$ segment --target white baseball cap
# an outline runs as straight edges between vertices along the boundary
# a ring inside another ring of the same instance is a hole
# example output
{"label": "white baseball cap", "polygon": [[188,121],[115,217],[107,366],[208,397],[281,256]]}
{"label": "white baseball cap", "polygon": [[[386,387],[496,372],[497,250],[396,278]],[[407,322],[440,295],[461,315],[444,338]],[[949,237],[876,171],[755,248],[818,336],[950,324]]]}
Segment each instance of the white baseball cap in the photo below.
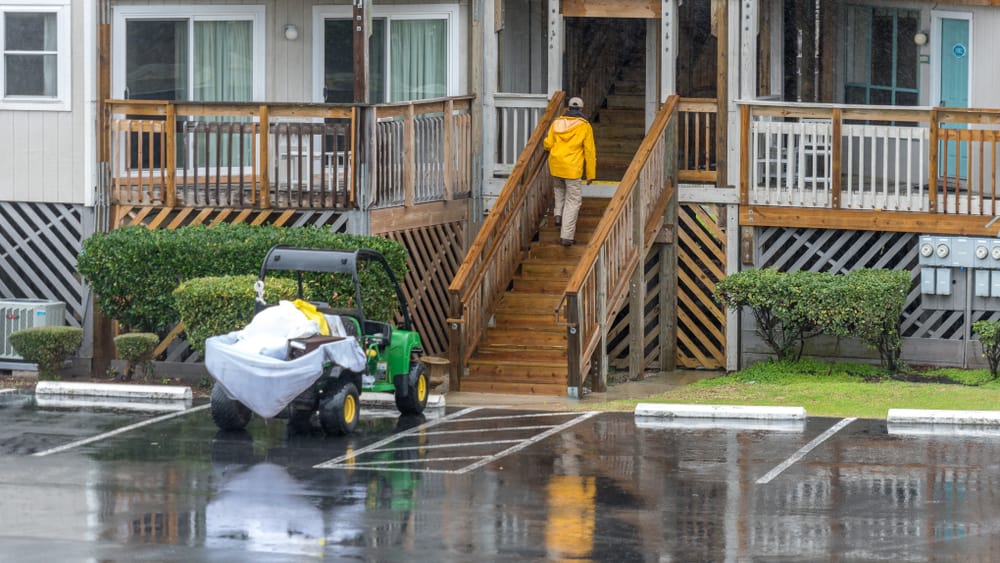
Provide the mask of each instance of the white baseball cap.
{"label": "white baseball cap", "polygon": [[583,100],[578,97],[572,97],[568,103],[568,107],[573,108],[583,108]]}

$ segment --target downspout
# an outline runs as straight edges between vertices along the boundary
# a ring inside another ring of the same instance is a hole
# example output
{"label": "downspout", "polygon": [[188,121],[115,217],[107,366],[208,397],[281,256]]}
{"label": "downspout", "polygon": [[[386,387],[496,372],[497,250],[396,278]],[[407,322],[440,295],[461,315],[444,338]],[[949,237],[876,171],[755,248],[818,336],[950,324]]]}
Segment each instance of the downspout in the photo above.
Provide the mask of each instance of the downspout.
{"label": "downspout", "polygon": [[[97,23],[96,12],[99,8],[97,2],[92,4],[84,3],[83,16],[83,93],[84,139],[88,139],[83,148],[84,156],[84,207],[95,207],[96,198],[96,147],[98,141],[96,127],[96,102],[97,48],[96,33]],[[99,231],[101,226],[96,226]]]}
{"label": "downspout", "polygon": [[820,44],[821,22],[821,0],[815,0],[814,19],[814,51],[813,55],[814,61],[814,102],[820,102]]}

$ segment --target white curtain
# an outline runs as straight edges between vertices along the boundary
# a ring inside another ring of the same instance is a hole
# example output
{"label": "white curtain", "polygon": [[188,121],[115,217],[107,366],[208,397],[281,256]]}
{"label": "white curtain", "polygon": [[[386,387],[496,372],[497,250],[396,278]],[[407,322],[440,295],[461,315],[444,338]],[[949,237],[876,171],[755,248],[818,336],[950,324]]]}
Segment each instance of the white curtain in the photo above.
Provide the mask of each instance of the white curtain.
{"label": "white curtain", "polygon": [[445,96],[447,91],[447,20],[392,20],[390,36],[390,102],[435,98]]}
{"label": "white curtain", "polygon": [[[193,68],[194,74],[193,101],[234,102],[250,101],[253,96],[253,24],[248,21],[195,21],[194,26],[194,45]],[[251,147],[249,142],[244,142],[244,149],[238,153],[229,154],[230,148],[234,151],[239,151],[239,140],[221,132],[201,139],[208,144],[208,159],[200,149],[195,157],[199,166],[245,166],[249,164]],[[217,159],[217,145],[222,142],[221,159]],[[235,121],[234,117],[226,117],[226,121]],[[212,117],[204,120],[213,121]]]}

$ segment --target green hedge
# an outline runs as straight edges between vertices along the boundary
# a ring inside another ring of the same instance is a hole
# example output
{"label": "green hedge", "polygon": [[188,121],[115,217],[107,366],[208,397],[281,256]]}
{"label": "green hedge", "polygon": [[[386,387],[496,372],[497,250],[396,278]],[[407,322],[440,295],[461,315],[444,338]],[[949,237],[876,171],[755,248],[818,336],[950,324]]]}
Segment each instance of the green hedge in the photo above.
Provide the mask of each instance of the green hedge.
{"label": "green hedge", "polygon": [[75,354],[82,341],[83,329],[78,327],[60,326],[43,326],[24,329],[10,333],[10,338],[11,347],[27,362],[38,364],[39,379],[57,379],[65,361]]}
{"label": "green hedge", "polygon": [[983,354],[987,361],[992,379],[997,379],[1000,368],[1000,321],[986,320],[980,320],[974,322],[972,326],[973,332],[978,335],[982,348]]}
{"label": "green hedge", "polygon": [[[219,224],[211,227],[203,226],[183,227],[175,230],[151,229],[141,226],[124,227],[105,234],[97,234],[84,241],[77,268],[96,294],[98,305],[103,314],[119,322],[123,330],[165,334],[180,318],[172,291],[183,281],[201,277],[258,274],[264,257],[269,249],[276,244],[315,248],[354,249],[371,248],[383,254],[399,280],[406,276],[406,252],[401,243],[379,237],[335,233],[323,227],[286,227]],[[396,299],[383,288],[376,288],[374,307],[383,316]],[[315,281],[310,284],[318,292],[331,289],[328,283]]]}
{"label": "green hedge", "polygon": [[[193,279],[182,283],[174,290],[173,294],[188,337],[188,342],[193,349],[204,352],[204,341],[209,337],[230,332],[244,328],[253,319],[255,296],[254,285],[257,275],[238,276],[206,277]],[[269,303],[276,303],[282,299],[294,299],[297,294],[297,285],[292,279],[269,278],[265,286],[264,300]]]}
{"label": "green hedge", "polygon": [[900,324],[905,298],[910,286],[909,272],[900,271],[865,269],[841,275],[827,273],[801,272],[783,273],[772,269],[746,270],[731,275],[717,283],[714,295],[718,302],[732,309],[749,308],[757,321],[758,332],[780,360],[795,360],[801,357],[805,340],[822,333],[855,337],[879,353],[881,364],[892,373],[898,370],[901,351]]}
{"label": "green hedge", "polygon": [[[115,337],[114,342],[118,357],[126,361],[127,367],[123,379],[129,382],[133,377],[138,366],[151,366],[152,354],[160,340],[159,336],[153,333],[125,333]],[[147,376],[149,375],[151,370],[147,370]]]}

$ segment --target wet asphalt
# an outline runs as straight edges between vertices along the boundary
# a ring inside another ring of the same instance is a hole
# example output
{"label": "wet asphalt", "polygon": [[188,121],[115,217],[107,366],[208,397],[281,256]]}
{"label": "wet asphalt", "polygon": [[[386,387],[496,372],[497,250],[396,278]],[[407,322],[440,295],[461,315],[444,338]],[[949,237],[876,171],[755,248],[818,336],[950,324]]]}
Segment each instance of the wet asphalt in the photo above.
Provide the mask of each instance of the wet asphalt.
{"label": "wet asphalt", "polygon": [[289,432],[283,421],[255,419],[244,433],[219,433],[202,402],[187,412],[159,413],[39,406],[30,394],[0,393],[0,561],[549,561],[990,561],[1000,550],[1000,429],[889,427],[884,421],[811,418],[802,423],[753,424],[638,421],[628,413],[539,412],[451,407],[417,417],[367,410],[355,434],[342,438]]}

